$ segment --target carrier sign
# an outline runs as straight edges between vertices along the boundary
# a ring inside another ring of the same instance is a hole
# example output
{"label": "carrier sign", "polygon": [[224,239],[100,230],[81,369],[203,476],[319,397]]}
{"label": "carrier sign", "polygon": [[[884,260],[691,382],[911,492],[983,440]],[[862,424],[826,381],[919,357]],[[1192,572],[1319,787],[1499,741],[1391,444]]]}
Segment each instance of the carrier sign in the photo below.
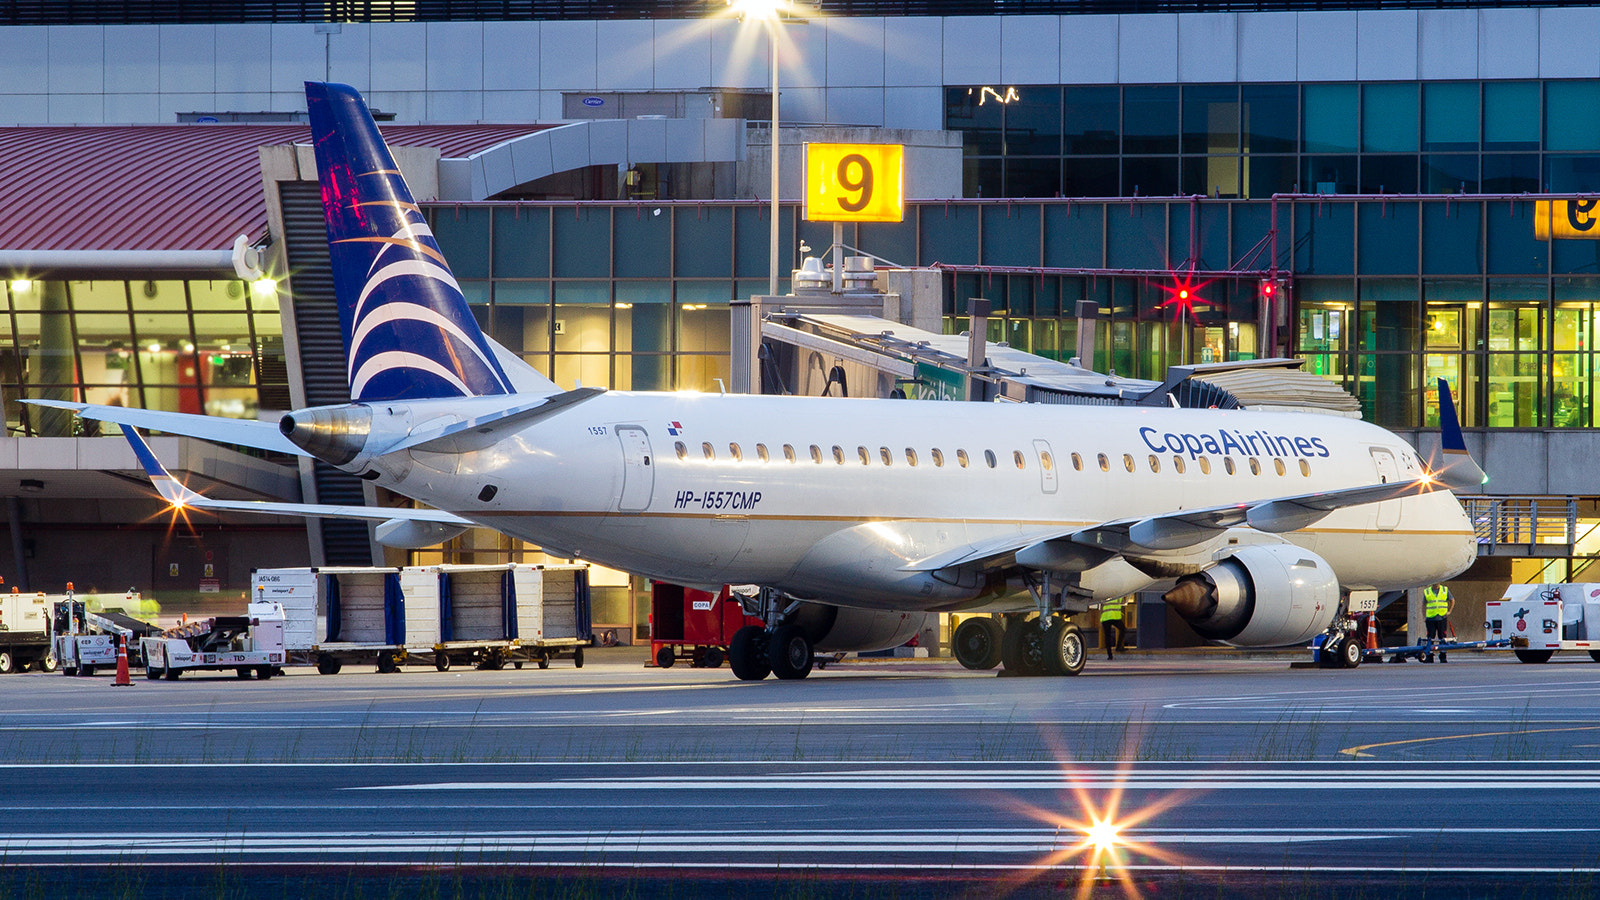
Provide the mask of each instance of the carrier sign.
{"label": "carrier sign", "polygon": [[805,144],[805,199],[804,220],[810,221],[855,222],[899,222],[903,220],[904,201],[903,178],[904,145],[874,144],[814,144]]}
{"label": "carrier sign", "polygon": [[1574,200],[1535,201],[1534,231],[1536,240],[1567,239],[1600,240],[1600,197]]}

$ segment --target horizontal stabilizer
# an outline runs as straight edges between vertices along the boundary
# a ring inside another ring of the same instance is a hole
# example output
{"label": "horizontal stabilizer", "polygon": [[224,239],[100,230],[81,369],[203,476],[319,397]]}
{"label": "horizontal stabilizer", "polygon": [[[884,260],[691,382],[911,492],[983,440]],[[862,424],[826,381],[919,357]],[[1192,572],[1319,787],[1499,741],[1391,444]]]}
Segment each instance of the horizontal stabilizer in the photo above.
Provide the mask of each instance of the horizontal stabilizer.
{"label": "horizontal stabilizer", "polygon": [[231,501],[208,498],[186,487],[170,475],[147,444],[134,428],[128,427],[123,432],[146,474],[162,497],[175,508],[215,510],[304,517],[383,520],[398,520],[466,526],[472,526],[472,522],[450,513],[438,510],[325,505],[266,501]]}
{"label": "horizontal stabilizer", "polygon": [[532,421],[552,415],[604,393],[604,388],[578,388],[578,389],[538,399],[534,402],[516,405],[466,421],[456,422],[442,428],[414,431],[395,444],[382,450],[384,454],[413,449],[438,453],[464,453],[485,448],[503,438],[507,432],[522,428]]}
{"label": "horizontal stabilizer", "polygon": [[125,428],[134,427],[199,438],[217,443],[240,446],[300,456],[309,455],[282,435],[276,424],[261,421],[140,409],[115,406],[102,406],[75,402],[44,400],[22,400],[25,404],[73,411],[83,418],[114,423]]}

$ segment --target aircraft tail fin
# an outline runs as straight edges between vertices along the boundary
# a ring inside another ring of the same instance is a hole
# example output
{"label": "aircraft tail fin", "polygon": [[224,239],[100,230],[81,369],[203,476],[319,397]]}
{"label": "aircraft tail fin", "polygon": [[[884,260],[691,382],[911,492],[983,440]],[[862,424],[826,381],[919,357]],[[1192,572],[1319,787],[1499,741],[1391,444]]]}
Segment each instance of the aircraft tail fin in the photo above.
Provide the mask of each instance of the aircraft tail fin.
{"label": "aircraft tail fin", "polygon": [[1489,477],[1473,458],[1467,448],[1450,390],[1445,379],[1439,378],[1438,386],[1441,432],[1441,452],[1439,458],[1432,460],[1431,473],[1433,478],[1454,489],[1473,489],[1486,482]]}
{"label": "aircraft tail fin", "polygon": [[308,82],[305,86],[347,360],[351,397],[358,402],[509,394],[516,390],[472,314],[440,248],[360,94],[348,85]]}

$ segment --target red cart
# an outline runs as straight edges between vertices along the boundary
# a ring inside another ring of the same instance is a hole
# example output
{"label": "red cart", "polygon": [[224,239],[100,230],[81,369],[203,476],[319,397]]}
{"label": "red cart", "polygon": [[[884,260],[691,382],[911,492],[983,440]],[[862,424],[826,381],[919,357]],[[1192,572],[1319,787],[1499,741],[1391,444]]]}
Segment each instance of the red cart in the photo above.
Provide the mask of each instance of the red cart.
{"label": "red cart", "polygon": [[725,587],[717,594],[661,582],[652,582],[651,645],[651,665],[667,669],[680,660],[687,660],[691,666],[716,668],[722,665],[734,633],[745,625],[764,626],[760,618],[746,615],[738,599]]}

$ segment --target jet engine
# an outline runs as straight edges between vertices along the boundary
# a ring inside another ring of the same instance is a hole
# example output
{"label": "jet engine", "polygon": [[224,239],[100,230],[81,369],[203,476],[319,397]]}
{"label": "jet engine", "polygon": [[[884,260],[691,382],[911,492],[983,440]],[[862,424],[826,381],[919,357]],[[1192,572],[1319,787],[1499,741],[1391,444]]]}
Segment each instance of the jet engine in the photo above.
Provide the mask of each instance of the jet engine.
{"label": "jet engine", "polygon": [[1200,636],[1236,646],[1255,647],[1285,646],[1303,643],[1328,628],[1337,612],[1340,594],[1338,580],[1328,563],[1317,555],[1291,544],[1244,546],[1206,571],[1183,577],[1163,597]]}
{"label": "jet engine", "polygon": [[838,607],[824,604],[807,602],[802,604],[789,621],[803,629],[818,652],[855,651],[869,651],[898,647],[922,630],[930,615],[925,613]]}

